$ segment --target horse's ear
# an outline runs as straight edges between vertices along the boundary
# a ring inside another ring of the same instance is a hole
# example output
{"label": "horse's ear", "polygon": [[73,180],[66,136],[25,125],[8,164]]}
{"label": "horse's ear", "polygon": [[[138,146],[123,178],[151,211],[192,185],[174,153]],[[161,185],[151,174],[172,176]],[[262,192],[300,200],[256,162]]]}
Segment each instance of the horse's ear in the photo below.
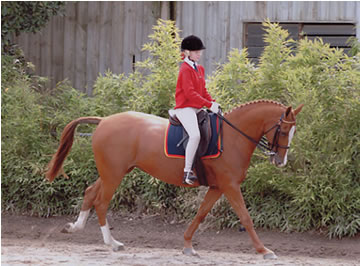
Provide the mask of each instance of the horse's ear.
{"label": "horse's ear", "polygon": [[294,111],[295,116],[301,111],[304,105],[305,104],[300,104]]}
{"label": "horse's ear", "polygon": [[288,116],[291,112],[292,108],[290,105],[289,108],[288,106],[285,113],[285,117],[289,117]]}

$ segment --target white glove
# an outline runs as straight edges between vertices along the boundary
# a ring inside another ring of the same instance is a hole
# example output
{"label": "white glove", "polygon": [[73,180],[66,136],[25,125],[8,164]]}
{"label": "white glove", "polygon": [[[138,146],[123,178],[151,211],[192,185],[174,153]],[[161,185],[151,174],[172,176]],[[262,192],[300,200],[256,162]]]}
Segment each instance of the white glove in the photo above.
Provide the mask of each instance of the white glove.
{"label": "white glove", "polygon": [[214,102],[212,102],[212,104],[210,108],[210,111],[216,114],[220,111],[219,110],[220,105],[218,103]]}

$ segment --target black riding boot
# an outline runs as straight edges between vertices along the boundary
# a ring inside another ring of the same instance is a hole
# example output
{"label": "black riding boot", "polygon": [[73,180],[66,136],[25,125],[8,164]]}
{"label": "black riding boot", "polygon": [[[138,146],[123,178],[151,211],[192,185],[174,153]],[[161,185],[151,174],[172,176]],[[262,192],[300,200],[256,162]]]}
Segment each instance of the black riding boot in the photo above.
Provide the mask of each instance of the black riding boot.
{"label": "black riding boot", "polygon": [[192,185],[197,181],[197,177],[194,175],[193,171],[187,171],[189,172],[184,172],[183,183],[183,184],[187,184]]}

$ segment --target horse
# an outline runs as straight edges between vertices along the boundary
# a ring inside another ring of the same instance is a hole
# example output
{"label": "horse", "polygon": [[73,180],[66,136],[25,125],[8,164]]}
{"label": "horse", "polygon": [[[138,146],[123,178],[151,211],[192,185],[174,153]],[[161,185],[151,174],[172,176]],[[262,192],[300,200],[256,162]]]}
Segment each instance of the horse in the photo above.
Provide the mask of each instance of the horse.
{"label": "horse", "polygon": [[[67,223],[62,231],[69,233],[84,229],[91,207],[95,207],[104,242],[115,251],[124,250],[124,244],[114,239],[110,232],[109,225],[106,218],[108,207],[115,191],[120,184],[124,176],[136,167],[156,178],[173,185],[187,187],[196,187],[200,185],[197,181],[192,186],[182,183],[184,160],[180,159],[168,158],[164,153],[164,142],[165,132],[169,122],[167,119],[152,115],[133,111],[129,111],[104,117],[81,117],[72,121],[65,126],[60,139],[59,147],[49,163],[45,176],[51,182],[60,174],[64,174],[63,163],[72,146],[76,127],[80,124],[97,124],[92,136],[92,147],[99,177],[95,182],[85,190],[84,197],[79,216],[75,223]],[[203,160],[209,187],[196,215],[184,233],[184,243],[183,254],[199,256],[192,246],[192,238],[199,225],[219,198],[224,194],[248,233],[256,251],[266,259],[277,258],[274,252],[264,246],[254,229],[253,222],[247,210],[240,186],[245,179],[252,155],[258,143],[263,136],[272,141],[268,143],[271,152],[270,162],[279,168],[286,165],[288,152],[296,127],[296,115],[302,110],[302,104],[295,109],[271,100],[258,100],[243,104],[224,114],[223,118],[230,124],[223,123],[223,152],[218,158],[214,159]]]}

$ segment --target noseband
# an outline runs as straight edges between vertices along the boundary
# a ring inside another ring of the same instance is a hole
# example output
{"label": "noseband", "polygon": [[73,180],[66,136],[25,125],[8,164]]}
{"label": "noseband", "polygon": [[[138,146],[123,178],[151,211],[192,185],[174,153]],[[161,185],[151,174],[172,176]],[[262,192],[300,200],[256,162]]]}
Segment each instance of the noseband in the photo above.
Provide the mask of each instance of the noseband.
{"label": "noseband", "polygon": [[[278,144],[279,138],[282,132],[281,131],[281,125],[282,123],[291,124],[295,124],[295,121],[290,121],[284,120],[284,112],[281,116],[278,122],[273,126],[269,129],[264,132],[260,140],[261,141],[257,141],[252,138],[236,127],[222,115],[218,113],[218,117],[223,120],[231,127],[244,136],[252,142],[256,144],[257,148],[259,148],[265,155],[269,156],[273,156],[277,153],[279,148],[285,149],[289,149],[291,147],[280,145]],[[273,139],[271,143],[267,141],[267,139],[263,136],[268,133],[275,128],[275,133]],[[273,150],[275,147],[275,151]]]}

